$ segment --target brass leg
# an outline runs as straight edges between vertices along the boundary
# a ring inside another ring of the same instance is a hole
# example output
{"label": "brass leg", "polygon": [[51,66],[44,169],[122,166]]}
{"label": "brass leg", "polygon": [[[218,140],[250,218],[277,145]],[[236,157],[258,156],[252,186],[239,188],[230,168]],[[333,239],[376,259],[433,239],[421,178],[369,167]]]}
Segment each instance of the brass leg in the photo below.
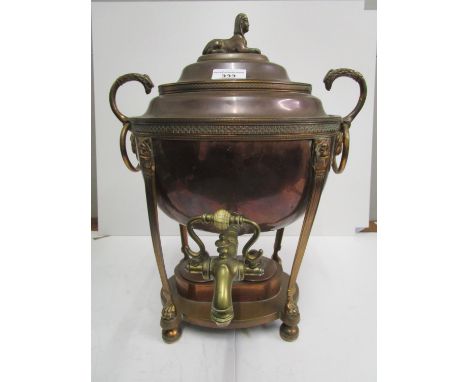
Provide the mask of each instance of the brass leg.
{"label": "brass leg", "polygon": [[281,249],[281,244],[283,236],[284,230],[284,228],[282,228],[278,230],[277,229],[276,233],[274,245],[274,251],[272,257],[273,260],[280,264],[282,264],[281,258],[279,257],[278,253]]}
{"label": "brass leg", "polygon": [[138,155],[144,179],[149,220],[154,253],[162,285],[161,294],[163,306],[162,312],[161,323],[163,340],[168,343],[176,341],[181,335],[180,323],[181,319],[176,310],[173,300],[165,268],[161,244],[159,229],[157,205],[157,193],[155,179],[155,167],[152,150],[152,142],[151,138],[138,138]]}
{"label": "brass leg", "polygon": [[312,153],[311,157],[313,161],[312,166],[314,174],[313,178],[312,193],[309,198],[301,231],[297,247],[288,285],[287,298],[287,302],[282,315],[282,319],[283,323],[280,329],[280,334],[283,339],[287,341],[294,341],[299,336],[299,329],[297,325],[300,320],[300,313],[297,305],[293,298],[296,293],[296,281],[301,264],[306,248],[308,240],[315,217],[322,192],[330,166],[330,158],[331,140],[328,138],[314,140],[311,147]]}
{"label": "brass leg", "polygon": [[181,224],[179,225],[181,240],[181,246],[182,244],[181,250],[184,255],[184,260],[188,260],[189,258],[188,254],[185,253],[184,248],[187,247],[188,247],[188,234],[187,227]]}

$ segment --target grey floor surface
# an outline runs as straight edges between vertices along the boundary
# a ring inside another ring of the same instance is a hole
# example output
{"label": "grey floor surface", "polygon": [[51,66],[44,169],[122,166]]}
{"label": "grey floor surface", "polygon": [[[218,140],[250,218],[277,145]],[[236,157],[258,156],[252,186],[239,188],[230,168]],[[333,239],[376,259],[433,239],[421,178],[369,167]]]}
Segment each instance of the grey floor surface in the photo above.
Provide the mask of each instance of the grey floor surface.
{"label": "grey floor surface", "polygon": [[[145,381],[238,382],[310,381],[327,382],[374,382],[376,378],[376,234],[368,233],[345,237],[311,237],[298,280],[300,291],[299,307],[301,312],[300,337],[296,342],[288,343],[281,340],[278,333],[280,321],[246,330],[213,331],[185,325],[182,337],[177,343],[169,345],[162,342],[159,324],[161,305],[159,297],[160,283],[149,237],[108,237],[92,240],[92,382],[110,381],[115,382]],[[180,259],[180,243],[178,237],[162,237],[168,275]],[[297,237],[285,237],[281,253],[285,270],[290,270]],[[270,253],[274,237],[261,237],[257,246]],[[210,236],[207,241],[213,243],[215,238]]]}

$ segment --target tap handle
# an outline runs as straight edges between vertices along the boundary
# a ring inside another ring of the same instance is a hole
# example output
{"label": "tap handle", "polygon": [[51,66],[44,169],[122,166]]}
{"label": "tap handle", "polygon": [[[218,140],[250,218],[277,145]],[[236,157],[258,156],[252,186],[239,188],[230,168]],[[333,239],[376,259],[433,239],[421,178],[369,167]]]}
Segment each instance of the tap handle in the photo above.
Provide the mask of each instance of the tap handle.
{"label": "tap handle", "polygon": [[240,225],[245,224],[251,226],[254,232],[252,237],[248,241],[242,249],[242,253],[246,261],[246,264],[251,268],[255,268],[258,264],[263,253],[262,249],[258,250],[250,249],[257,240],[260,233],[260,228],[257,223],[241,215],[235,213],[231,213],[225,209],[221,209],[212,214],[205,214],[191,218],[187,224],[187,229],[188,233],[198,246],[200,251],[193,251],[188,244],[183,247],[183,252],[192,260],[201,260],[203,257],[208,256],[204,244],[194,230],[194,225],[202,223],[211,224],[218,230],[222,232],[226,230],[232,225]]}

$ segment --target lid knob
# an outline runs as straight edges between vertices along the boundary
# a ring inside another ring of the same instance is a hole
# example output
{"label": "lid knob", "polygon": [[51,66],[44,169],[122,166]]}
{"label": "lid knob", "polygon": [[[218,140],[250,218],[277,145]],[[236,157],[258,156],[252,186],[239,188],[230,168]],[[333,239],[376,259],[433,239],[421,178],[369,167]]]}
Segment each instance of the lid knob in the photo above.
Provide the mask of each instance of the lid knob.
{"label": "lid knob", "polygon": [[259,54],[262,52],[257,48],[247,48],[247,41],[243,35],[249,31],[249,23],[247,15],[243,13],[239,13],[235,19],[234,32],[232,37],[228,39],[215,39],[210,41],[205,47],[203,51],[203,55],[215,53],[254,53]]}

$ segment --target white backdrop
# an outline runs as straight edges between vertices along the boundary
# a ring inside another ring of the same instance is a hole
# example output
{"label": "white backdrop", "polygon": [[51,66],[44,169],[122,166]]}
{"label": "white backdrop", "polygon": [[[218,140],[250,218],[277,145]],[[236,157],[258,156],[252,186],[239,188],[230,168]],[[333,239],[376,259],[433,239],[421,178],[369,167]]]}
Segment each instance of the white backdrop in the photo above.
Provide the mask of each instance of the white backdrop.
{"label": "white backdrop", "polygon": [[[285,67],[292,81],[312,83],[313,95],[320,97],[328,114],[346,115],[354,107],[359,94],[357,84],[348,79],[338,79],[329,93],[325,90],[322,80],[328,69],[346,67],[360,71],[367,80],[368,94],[366,104],[352,125],[350,156],[345,172],[339,176],[331,172],[324,191],[312,234],[325,235],[345,235],[354,233],[356,227],[367,227],[369,218],[369,205],[376,48],[376,11],[364,10],[363,1],[233,2],[211,1],[207,2],[144,2],[92,3],[92,22],[97,166],[99,233],[113,235],[149,235],[143,180],[141,175],[129,172],[122,162],[118,145],[120,123],[111,112],[108,102],[108,92],[114,80],[120,75],[131,72],[147,73],[156,87],[148,97],[139,83],[129,83],[120,89],[117,99],[120,110],[130,116],[144,113],[151,98],[157,95],[157,85],[177,81],[184,66],[196,61],[206,43],[213,38],[227,38],[232,35],[234,18],[241,11],[249,15],[250,31],[246,36],[249,46],[259,48],[272,61]],[[166,235],[178,235],[178,224],[160,212],[161,234]],[[302,219],[286,228],[285,234],[299,234]]]}

